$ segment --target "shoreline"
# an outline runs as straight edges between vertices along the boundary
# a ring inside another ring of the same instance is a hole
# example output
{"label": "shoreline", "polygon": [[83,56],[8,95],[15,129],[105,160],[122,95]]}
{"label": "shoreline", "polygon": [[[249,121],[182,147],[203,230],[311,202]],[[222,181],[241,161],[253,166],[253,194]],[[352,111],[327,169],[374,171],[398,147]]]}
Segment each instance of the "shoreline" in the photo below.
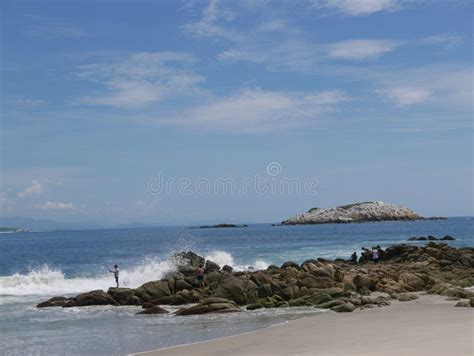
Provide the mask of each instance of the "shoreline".
{"label": "shoreline", "polygon": [[360,310],[350,313],[325,313],[277,324],[251,332],[200,342],[169,347],[151,351],[134,353],[130,355],[160,356],[189,354],[198,355],[287,355],[291,354],[306,355],[337,355],[341,354],[360,355],[445,355],[449,354],[464,355],[472,355],[474,351],[474,309],[470,308],[454,307],[457,301],[448,301],[443,296],[421,294],[419,299],[407,302],[393,301],[390,306]]}

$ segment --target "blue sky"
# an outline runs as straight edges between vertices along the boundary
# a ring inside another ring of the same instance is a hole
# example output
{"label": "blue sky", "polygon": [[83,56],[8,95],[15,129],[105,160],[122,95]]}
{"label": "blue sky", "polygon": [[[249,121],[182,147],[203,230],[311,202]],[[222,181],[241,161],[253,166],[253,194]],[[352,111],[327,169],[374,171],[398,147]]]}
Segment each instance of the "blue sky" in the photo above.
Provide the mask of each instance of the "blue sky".
{"label": "blue sky", "polygon": [[[2,1],[2,151],[1,214],[69,221],[98,221],[109,223],[193,224],[203,222],[275,222],[315,206],[324,207],[364,200],[379,200],[408,206],[423,215],[472,215],[472,97],[472,1],[337,0],[277,1],[211,1]],[[258,192],[253,183],[241,189],[246,178],[253,182],[259,176],[267,185],[289,180],[305,189]],[[214,189],[223,178],[237,190],[201,191],[199,181]],[[149,188],[157,179],[171,183],[168,191]],[[317,188],[308,190],[302,186],[309,181],[317,182]],[[266,170],[272,161],[277,169],[276,175]]]}

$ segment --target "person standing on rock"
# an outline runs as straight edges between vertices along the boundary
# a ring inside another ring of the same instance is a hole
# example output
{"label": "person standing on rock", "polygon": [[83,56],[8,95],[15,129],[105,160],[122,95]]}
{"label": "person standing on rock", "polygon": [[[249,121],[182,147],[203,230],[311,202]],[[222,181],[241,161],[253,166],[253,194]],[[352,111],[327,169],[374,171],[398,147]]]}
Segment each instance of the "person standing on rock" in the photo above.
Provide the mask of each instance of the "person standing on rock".
{"label": "person standing on rock", "polygon": [[377,249],[376,247],[372,249],[372,259],[374,263],[378,263],[379,261],[379,252],[378,247]]}
{"label": "person standing on rock", "polygon": [[355,264],[357,264],[358,258],[357,254],[358,253],[354,252],[353,253],[351,256],[351,262]]}
{"label": "person standing on rock", "polygon": [[113,270],[109,270],[109,272],[114,274],[114,276],[116,283],[116,288],[119,288],[119,271],[118,266],[116,263]]}
{"label": "person standing on rock", "polygon": [[199,264],[199,266],[196,271],[196,284],[198,288],[202,287],[204,279],[204,276],[205,270],[202,264]]}

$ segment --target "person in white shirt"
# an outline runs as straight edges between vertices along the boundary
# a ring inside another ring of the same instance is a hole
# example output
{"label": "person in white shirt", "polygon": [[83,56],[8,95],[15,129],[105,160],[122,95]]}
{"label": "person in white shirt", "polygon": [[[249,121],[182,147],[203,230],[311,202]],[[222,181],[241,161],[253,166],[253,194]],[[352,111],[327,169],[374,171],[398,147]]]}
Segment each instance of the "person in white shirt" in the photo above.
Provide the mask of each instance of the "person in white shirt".
{"label": "person in white shirt", "polygon": [[117,263],[115,266],[114,264],[114,268],[113,270],[109,270],[109,272],[114,274],[115,279],[116,283],[116,287],[119,288],[119,271]]}
{"label": "person in white shirt", "polygon": [[379,250],[377,248],[373,248],[372,251],[372,259],[374,263],[378,263],[379,261]]}

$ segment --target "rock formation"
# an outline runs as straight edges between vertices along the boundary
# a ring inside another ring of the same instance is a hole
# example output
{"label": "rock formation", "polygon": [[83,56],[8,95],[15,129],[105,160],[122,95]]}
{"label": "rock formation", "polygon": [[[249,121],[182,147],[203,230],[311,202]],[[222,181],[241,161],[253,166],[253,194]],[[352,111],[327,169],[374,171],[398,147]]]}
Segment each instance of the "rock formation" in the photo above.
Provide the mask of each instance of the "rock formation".
{"label": "rock formation", "polygon": [[[178,267],[176,272],[170,273],[162,279],[148,282],[135,289],[121,288],[111,288],[106,292],[98,290],[80,294],[75,297],[55,297],[39,304],[38,307],[75,307],[91,305],[141,305],[143,309],[142,314],[161,314],[166,312],[160,305],[191,305],[178,310],[175,315],[239,312],[244,305],[249,310],[264,308],[281,308],[302,306],[331,309],[336,312],[350,312],[358,308],[368,308],[388,305],[392,299],[407,301],[417,297],[409,293],[422,291],[444,295],[448,297],[465,299],[474,298],[474,292],[463,288],[474,286],[474,247],[457,249],[443,243],[428,242],[425,246],[395,245],[388,248],[381,255],[381,261],[376,264],[369,262],[358,264],[343,260],[330,261],[323,259],[312,259],[299,264],[289,261],[284,263],[279,267],[273,265],[262,271],[241,272],[223,271],[213,261],[208,265],[213,267],[206,271],[205,288],[197,288],[194,284],[194,266],[203,262],[203,258],[191,252],[179,253],[175,257],[184,263]],[[474,299],[470,299],[459,306],[474,306]]]}
{"label": "rock formation", "polygon": [[451,241],[456,240],[455,238],[449,235],[447,235],[441,238],[439,238],[429,235],[431,236],[424,236],[416,237],[416,236],[408,238],[407,241]]}
{"label": "rock formation", "polygon": [[314,208],[305,213],[288,219],[282,222],[283,225],[310,224],[341,223],[362,222],[385,221],[412,220],[419,220],[424,218],[415,213],[411,210],[402,206],[389,204],[379,201],[363,202],[329,208],[326,209]]}

